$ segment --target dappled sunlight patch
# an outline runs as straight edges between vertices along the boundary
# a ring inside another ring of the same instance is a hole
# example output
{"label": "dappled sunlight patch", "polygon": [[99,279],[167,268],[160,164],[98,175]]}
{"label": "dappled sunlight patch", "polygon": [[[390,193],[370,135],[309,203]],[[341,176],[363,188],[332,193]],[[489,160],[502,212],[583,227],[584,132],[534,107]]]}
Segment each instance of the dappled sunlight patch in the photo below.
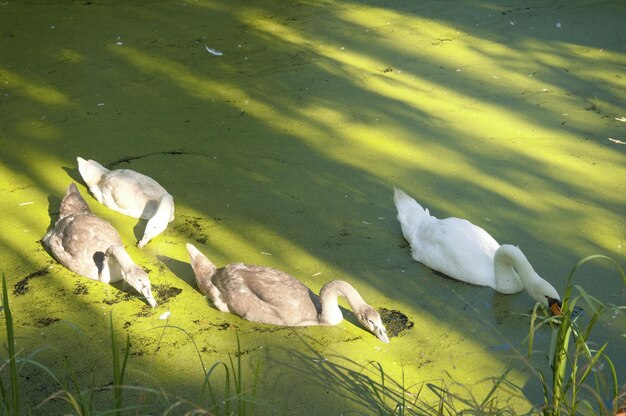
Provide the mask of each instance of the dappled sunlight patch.
{"label": "dappled sunlight patch", "polygon": [[67,105],[71,100],[65,94],[54,87],[35,79],[29,78],[4,68],[0,68],[0,84],[3,89],[7,89],[17,94],[25,96],[40,104],[57,105]]}
{"label": "dappled sunlight patch", "polygon": [[59,140],[62,136],[62,132],[58,125],[49,122],[45,116],[42,116],[38,118],[24,119],[15,125],[16,131],[25,137],[31,138],[44,141]]}
{"label": "dappled sunlight patch", "polygon": [[61,61],[74,63],[77,64],[84,62],[84,55],[76,50],[67,48],[60,48],[58,52],[58,57]]}

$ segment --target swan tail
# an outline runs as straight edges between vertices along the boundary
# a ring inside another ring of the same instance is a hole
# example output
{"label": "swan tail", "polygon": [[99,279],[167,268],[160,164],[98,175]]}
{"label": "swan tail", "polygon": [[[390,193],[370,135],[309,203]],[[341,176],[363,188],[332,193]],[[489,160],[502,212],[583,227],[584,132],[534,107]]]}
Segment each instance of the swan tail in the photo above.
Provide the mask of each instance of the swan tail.
{"label": "swan tail", "polygon": [[93,160],[86,160],[80,157],[77,157],[78,167],[79,172],[86,184],[90,189],[93,194],[93,188],[97,187],[103,175],[111,171],[97,162]]}
{"label": "swan tail", "polygon": [[192,244],[188,243],[185,245],[190,256],[191,265],[194,272],[195,279],[199,289],[207,298],[214,300],[216,289],[212,282],[212,278],[217,270],[216,266]]}
{"label": "swan tail", "polygon": [[416,233],[421,223],[431,217],[428,210],[422,207],[415,199],[411,197],[399,188],[394,187],[394,201],[397,211],[397,218],[400,223],[403,235],[404,235],[405,239],[411,243],[412,238]]}
{"label": "swan tail", "polygon": [[76,184],[72,182],[68,187],[65,195],[61,203],[59,210],[59,220],[60,220],[72,214],[87,214],[91,212],[88,205],[81,195],[77,188]]}

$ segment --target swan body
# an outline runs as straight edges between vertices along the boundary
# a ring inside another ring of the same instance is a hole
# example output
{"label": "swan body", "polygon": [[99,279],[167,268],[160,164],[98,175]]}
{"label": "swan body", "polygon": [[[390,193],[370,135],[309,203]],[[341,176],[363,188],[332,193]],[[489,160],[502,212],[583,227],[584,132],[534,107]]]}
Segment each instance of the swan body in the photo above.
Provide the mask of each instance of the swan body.
{"label": "swan body", "polygon": [[54,226],[45,236],[42,241],[59,263],[74,272],[91,279],[108,283],[125,280],[136,290],[144,296],[146,301],[153,307],[157,305],[151,291],[151,285],[147,273],[135,264],[125,250],[119,234],[108,222],[92,214],[87,204],[80,194],[75,184],[71,183],[61,203],[59,217]]}
{"label": "swan body", "polygon": [[267,267],[241,264],[232,264],[218,268],[192,244],[186,244],[196,281],[200,290],[214,305],[219,311],[232,313],[250,321],[283,326],[299,326],[336,325],[342,321],[343,317],[337,301],[338,295],[346,298],[360,323],[383,342],[389,342],[384,326],[377,311],[365,302],[355,289],[345,281],[336,280],[326,283],[320,292],[319,297],[297,279],[281,271]]}
{"label": "swan body", "polygon": [[160,184],[150,177],[129,169],[110,170],[93,160],[87,160],[77,157],[79,171],[83,179],[98,202],[120,213],[136,218],[148,220],[143,236],[137,245],[142,247],[155,237],[165,230],[169,222],[173,221],[175,208],[173,198]]}
{"label": "swan body", "polygon": [[403,235],[410,244],[412,257],[427,266],[452,278],[476,285],[488,286],[501,293],[508,294],[517,293],[526,290],[533,299],[550,308],[556,313],[555,304],[560,308],[560,298],[555,288],[537,274],[521,250],[513,245],[501,245],[483,229],[464,219],[453,217],[439,219],[433,216],[414,199],[398,188],[394,188],[394,202],[398,213],[397,218],[400,223]]}

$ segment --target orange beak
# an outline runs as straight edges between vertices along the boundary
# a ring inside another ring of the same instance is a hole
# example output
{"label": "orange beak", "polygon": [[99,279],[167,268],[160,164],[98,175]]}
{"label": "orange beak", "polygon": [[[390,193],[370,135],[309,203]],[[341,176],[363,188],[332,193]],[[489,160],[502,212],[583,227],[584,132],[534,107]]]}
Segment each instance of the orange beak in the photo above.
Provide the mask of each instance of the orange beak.
{"label": "orange beak", "polygon": [[553,315],[558,316],[562,315],[561,305],[562,307],[562,305],[560,301],[555,299],[549,298],[548,299],[549,309],[550,309]]}

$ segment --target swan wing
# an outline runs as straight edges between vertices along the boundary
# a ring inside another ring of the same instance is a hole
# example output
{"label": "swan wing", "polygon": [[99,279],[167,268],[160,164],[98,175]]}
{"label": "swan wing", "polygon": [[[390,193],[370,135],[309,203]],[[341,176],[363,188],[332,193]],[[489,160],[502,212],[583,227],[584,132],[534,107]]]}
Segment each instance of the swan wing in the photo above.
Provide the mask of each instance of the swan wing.
{"label": "swan wing", "polygon": [[499,245],[486,231],[466,220],[452,217],[441,220],[435,219],[421,224],[410,240],[413,258],[433,269],[453,278],[472,284],[495,287],[495,282],[493,264],[493,256]]}
{"label": "swan wing", "polygon": [[312,299],[309,289],[299,281],[286,273],[267,267],[238,264],[233,264],[218,270],[213,279],[213,283],[220,291],[223,299],[231,312],[251,321],[279,325],[291,326],[310,325],[317,321],[318,311]]}
{"label": "swan wing", "polygon": [[108,222],[96,216],[90,214],[86,215],[71,215],[60,220],[44,239],[55,258],[65,267],[76,273],[94,280],[99,280],[103,265],[104,254],[109,246],[116,244],[121,245],[122,241],[117,232]]}
{"label": "swan wing", "polygon": [[147,176],[128,169],[121,169],[112,171],[103,176],[98,184],[99,190],[102,195],[102,203],[108,207],[123,214],[136,218],[148,219],[152,217],[157,209],[160,197],[166,192],[164,188],[153,179]]}

